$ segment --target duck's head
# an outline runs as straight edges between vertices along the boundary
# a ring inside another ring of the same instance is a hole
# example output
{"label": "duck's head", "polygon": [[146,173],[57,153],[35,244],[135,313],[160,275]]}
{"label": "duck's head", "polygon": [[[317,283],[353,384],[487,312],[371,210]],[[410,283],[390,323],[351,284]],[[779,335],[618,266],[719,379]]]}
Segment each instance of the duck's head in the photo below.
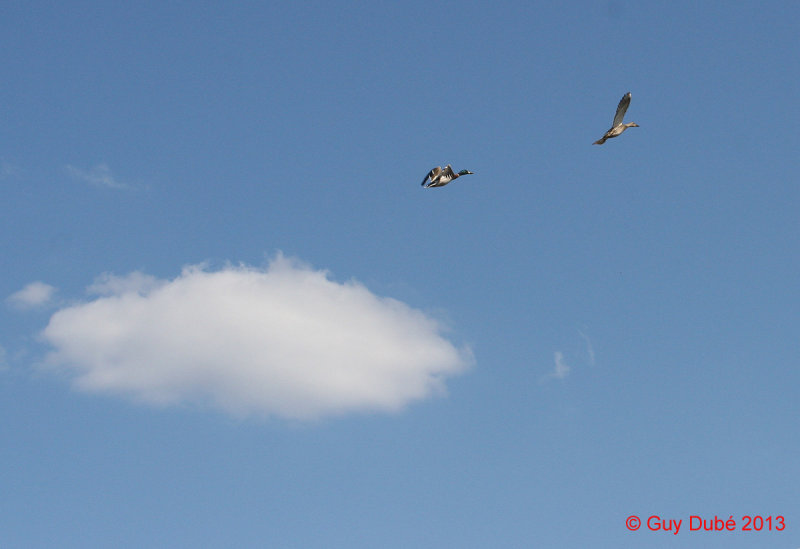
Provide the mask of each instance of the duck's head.
{"label": "duck's head", "polygon": [[458,172],[458,175],[461,176],[475,173],[467,170],[462,170]]}
{"label": "duck's head", "polygon": [[630,123],[624,124],[628,127],[639,127],[638,123],[632,122]]}

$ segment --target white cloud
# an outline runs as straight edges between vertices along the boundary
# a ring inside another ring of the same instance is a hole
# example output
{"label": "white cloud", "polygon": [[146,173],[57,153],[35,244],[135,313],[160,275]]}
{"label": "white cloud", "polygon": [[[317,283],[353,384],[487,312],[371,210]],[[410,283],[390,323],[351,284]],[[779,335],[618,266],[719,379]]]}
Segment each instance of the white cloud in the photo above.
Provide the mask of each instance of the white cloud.
{"label": "white cloud", "polygon": [[556,379],[563,379],[567,377],[571,370],[571,367],[565,362],[564,357],[562,352],[556,351],[554,354],[554,361],[555,365],[553,371],[543,378],[543,380],[555,378]]}
{"label": "white cloud", "polygon": [[124,277],[106,276],[89,289],[100,295],[83,304],[67,307],[54,314],[42,335],[54,348],[45,361],[74,373],[76,386],[87,391],[120,393],[153,404],[206,403],[236,415],[269,415],[305,419],[355,411],[398,410],[409,402],[443,392],[445,378],[463,371],[472,361],[469,349],[456,347],[442,336],[439,322],[396,300],[376,296],[358,282],[339,283],[330,280],[326,274],[279,255],[266,269],[232,265],[213,273],[200,266],[186,267],[178,278],[166,281],[136,272]]}
{"label": "white cloud", "polygon": [[105,164],[98,164],[88,170],[84,170],[70,165],[66,166],[66,170],[72,177],[89,183],[98,186],[117,189],[128,189],[132,186],[118,180],[111,172],[110,168]]}
{"label": "white cloud", "polygon": [[10,295],[7,300],[11,305],[19,309],[29,309],[45,305],[51,300],[56,289],[52,286],[39,281],[35,281],[27,285],[22,289]]}

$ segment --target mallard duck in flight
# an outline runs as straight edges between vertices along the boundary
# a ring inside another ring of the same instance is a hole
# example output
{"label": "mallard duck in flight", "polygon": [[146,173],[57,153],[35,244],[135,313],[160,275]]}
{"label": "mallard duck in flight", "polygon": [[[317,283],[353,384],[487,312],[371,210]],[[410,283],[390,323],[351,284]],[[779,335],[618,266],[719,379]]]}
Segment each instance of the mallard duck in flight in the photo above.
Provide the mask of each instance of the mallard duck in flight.
{"label": "mallard duck in flight", "polygon": [[422,182],[422,186],[426,188],[444,186],[461,176],[475,173],[467,170],[462,170],[457,173],[453,172],[451,165],[448,165],[443,169],[439,166],[432,169],[426,176]]}
{"label": "mallard duck in flight", "polygon": [[623,124],[623,118],[630,104],[631,98],[631,93],[629,92],[623,96],[618,105],[615,116],[613,120],[612,127],[606,132],[602,138],[592,144],[601,145],[608,139],[616,137],[623,133],[628,127],[639,127],[639,125],[633,122]]}

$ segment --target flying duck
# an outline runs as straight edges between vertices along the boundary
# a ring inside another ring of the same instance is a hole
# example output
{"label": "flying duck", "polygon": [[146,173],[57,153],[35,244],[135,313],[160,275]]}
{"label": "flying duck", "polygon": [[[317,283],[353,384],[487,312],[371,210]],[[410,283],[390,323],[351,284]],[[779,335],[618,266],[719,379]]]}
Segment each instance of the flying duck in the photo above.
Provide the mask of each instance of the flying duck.
{"label": "flying duck", "polygon": [[632,122],[626,123],[622,122],[625,114],[630,104],[631,98],[631,93],[629,92],[623,96],[618,105],[615,116],[613,120],[612,127],[606,132],[602,138],[592,144],[601,145],[608,139],[617,137],[630,127],[640,127],[637,123]]}
{"label": "flying duck", "polygon": [[426,176],[422,182],[422,186],[426,188],[444,186],[461,176],[475,173],[467,170],[462,170],[457,173],[453,172],[451,165],[448,165],[443,169],[439,166],[432,169]]}

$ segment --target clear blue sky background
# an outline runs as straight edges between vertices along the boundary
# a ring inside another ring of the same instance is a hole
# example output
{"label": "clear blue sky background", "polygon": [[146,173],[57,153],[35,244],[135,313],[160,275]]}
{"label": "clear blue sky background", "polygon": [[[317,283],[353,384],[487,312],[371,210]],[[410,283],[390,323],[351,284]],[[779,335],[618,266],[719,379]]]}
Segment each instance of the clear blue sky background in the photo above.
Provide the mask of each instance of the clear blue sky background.
{"label": "clear blue sky background", "polygon": [[[800,547],[800,217],[800,5],[796,2],[630,3],[424,2],[195,3],[17,2],[0,8],[0,269],[0,547],[284,547],[288,548],[525,547]],[[337,285],[356,280],[377,296],[394,298],[447,326],[441,337],[473,354],[464,372],[444,378],[445,392],[413,400],[395,410],[355,410],[304,421],[273,414],[235,414],[187,400],[156,407],[111,391],[83,391],[74,382],[77,369],[46,367],[52,343],[41,335],[57,311],[92,301],[86,290],[102,274],[140,272],[169,282],[186,266],[208,262],[210,272],[240,263],[262,269],[279,252],[327,272]],[[786,516],[785,532],[687,533],[689,515],[739,517],[748,514]],[[607,130],[621,95],[634,94],[626,119],[641,125],[600,147],[590,145]],[[624,519],[632,514],[685,520],[681,533],[627,532]],[[420,182],[431,166],[448,164],[476,173],[441,189],[421,189]],[[39,299],[19,292],[36,280],[53,289]]]}

